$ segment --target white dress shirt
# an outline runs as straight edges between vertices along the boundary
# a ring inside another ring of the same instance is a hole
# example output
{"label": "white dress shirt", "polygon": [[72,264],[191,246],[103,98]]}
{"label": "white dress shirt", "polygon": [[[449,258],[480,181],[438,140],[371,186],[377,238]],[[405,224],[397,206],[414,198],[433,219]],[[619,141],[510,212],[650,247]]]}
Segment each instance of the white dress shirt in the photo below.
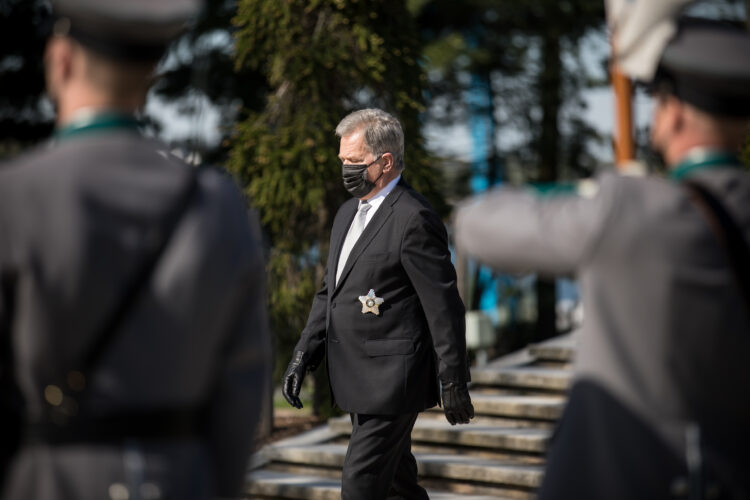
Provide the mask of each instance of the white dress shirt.
{"label": "white dress shirt", "polygon": [[[365,223],[365,228],[372,219],[375,213],[379,208],[382,203],[385,199],[388,194],[392,191],[402,176],[399,174],[396,178],[391,181],[380,191],[368,201],[372,208],[367,212]],[[360,199],[358,206],[358,209],[362,202]]]}

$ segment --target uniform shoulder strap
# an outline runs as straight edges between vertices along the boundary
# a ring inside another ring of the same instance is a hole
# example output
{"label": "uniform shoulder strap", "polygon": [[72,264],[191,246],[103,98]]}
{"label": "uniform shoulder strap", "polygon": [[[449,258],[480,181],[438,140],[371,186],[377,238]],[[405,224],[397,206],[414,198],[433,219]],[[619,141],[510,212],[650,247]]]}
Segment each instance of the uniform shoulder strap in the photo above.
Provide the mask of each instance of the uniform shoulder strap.
{"label": "uniform shoulder strap", "polygon": [[[80,392],[91,385],[90,376],[103,354],[116,336],[124,319],[128,316],[146,284],[149,282],[175,230],[187,209],[198,185],[198,175],[194,167],[189,167],[187,182],[175,199],[165,216],[165,220],[160,222],[161,227],[137,269],[125,286],[116,306],[100,325],[88,349],[80,358],[76,366],[61,378],[55,386],[63,398],[71,397],[71,391]],[[65,407],[50,401],[45,392],[45,399],[57,410],[62,410],[65,414]]]}
{"label": "uniform shoulder strap", "polygon": [[706,187],[694,181],[685,181],[685,185],[688,191],[689,198],[693,203],[705,216],[718,242],[726,251],[729,263],[744,299],[747,311],[750,315],[750,252],[746,238],[737,223],[719,199]]}

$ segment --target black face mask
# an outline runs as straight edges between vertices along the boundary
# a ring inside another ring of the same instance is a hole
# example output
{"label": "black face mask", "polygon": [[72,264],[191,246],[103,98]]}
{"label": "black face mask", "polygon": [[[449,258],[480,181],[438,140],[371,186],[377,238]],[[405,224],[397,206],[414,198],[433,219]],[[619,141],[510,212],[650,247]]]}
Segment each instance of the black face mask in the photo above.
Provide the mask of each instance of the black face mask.
{"label": "black face mask", "polygon": [[342,164],[342,175],[344,187],[354,198],[361,198],[367,195],[375,187],[376,183],[384,173],[382,169],[380,175],[373,183],[367,179],[367,169],[379,160],[383,155],[379,155],[374,161],[369,164]]}

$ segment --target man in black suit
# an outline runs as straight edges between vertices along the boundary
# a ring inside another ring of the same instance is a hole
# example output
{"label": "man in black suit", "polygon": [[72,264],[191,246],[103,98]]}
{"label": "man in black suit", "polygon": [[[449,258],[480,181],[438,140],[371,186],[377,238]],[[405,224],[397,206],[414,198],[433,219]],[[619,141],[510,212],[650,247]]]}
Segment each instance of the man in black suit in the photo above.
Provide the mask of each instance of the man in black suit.
{"label": "man in black suit", "polygon": [[335,218],[332,229],[327,269],[320,291],[315,296],[307,323],[283,380],[283,393],[290,405],[303,407],[298,397],[304,374],[316,368],[327,355],[328,376],[336,405],[351,414],[353,429],[343,469],[342,498],[346,500],[397,498],[420,499],[429,497],[417,483],[417,464],[412,454],[410,435],[418,413],[439,403],[441,389],[444,411],[449,423],[468,423],[474,412],[466,386],[469,378],[466,361],[464,307],[456,288],[456,274],[450,258],[445,227],[428,202],[402,180],[404,141],[401,125],[394,117],[379,109],[364,109],[347,115],[335,129],[340,141],[343,183],[353,198],[342,205]]}

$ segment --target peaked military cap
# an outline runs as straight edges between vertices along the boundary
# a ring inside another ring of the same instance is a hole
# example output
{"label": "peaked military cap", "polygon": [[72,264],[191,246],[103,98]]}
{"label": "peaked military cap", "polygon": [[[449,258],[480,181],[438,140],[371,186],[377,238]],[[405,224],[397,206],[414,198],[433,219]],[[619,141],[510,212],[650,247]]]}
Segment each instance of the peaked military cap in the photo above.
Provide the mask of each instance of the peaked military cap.
{"label": "peaked military cap", "polygon": [[54,33],[71,36],[89,49],[115,59],[151,61],[159,59],[168,43],[182,31],[188,22],[198,11],[202,4],[202,0],[51,0],[55,17]]}
{"label": "peaked military cap", "polygon": [[652,90],[668,93],[709,113],[722,116],[739,117],[750,116],[750,35],[742,29],[724,22],[693,19],[683,19],[675,36],[664,49],[652,86]]}

